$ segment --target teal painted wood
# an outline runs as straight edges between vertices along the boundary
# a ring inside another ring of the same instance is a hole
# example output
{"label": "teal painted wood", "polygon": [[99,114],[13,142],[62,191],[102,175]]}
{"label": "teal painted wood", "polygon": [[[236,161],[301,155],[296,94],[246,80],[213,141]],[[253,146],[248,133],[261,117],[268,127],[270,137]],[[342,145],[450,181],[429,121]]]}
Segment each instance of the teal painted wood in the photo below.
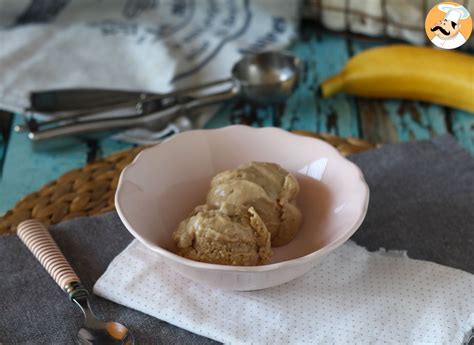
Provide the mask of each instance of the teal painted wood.
{"label": "teal painted wood", "polygon": [[237,101],[238,102],[228,102],[223,106],[217,110],[215,114],[208,120],[204,126],[204,128],[217,128],[234,124],[246,124],[254,127],[277,126],[282,126],[277,123],[281,120],[276,118],[277,110],[273,107],[258,107],[258,108],[243,104]]}
{"label": "teal painted wood", "polygon": [[[359,136],[357,110],[353,98],[340,95],[330,99],[322,100],[317,94],[317,87],[324,79],[340,70],[348,60],[348,55],[346,41],[335,34],[326,34],[322,35],[313,33],[301,41],[294,44],[290,49],[294,53],[304,62],[305,70],[301,81],[296,91],[288,100],[280,117],[276,120],[278,109],[267,108],[255,110],[242,108],[235,109],[229,104],[223,108],[206,124],[206,128],[215,128],[237,123],[245,123],[255,126],[272,126],[276,125],[286,129],[294,129],[307,130],[315,132],[327,132],[346,137],[350,136],[355,137]],[[246,122],[249,112],[256,112],[250,118],[250,123]]]}
{"label": "teal painted wood", "polygon": [[452,130],[456,137],[463,146],[474,155],[474,113],[458,110],[451,110],[449,115],[451,122],[452,126]]}
{"label": "teal painted wood", "polygon": [[290,50],[296,54],[304,63],[307,67],[302,77],[301,84],[294,96],[288,100],[282,120],[283,127],[289,129],[298,129],[329,133],[345,137],[359,137],[359,124],[356,105],[353,98],[341,94],[329,99],[320,99],[317,90],[320,83],[343,68],[349,57],[346,40],[335,34],[327,33],[321,34],[311,33],[304,39],[294,44]]}
{"label": "teal painted wood", "polygon": [[[30,143],[25,133],[18,133],[12,132],[5,161],[2,178],[0,182],[0,214],[11,208],[20,199],[27,194],[37,190],[46,183],[57,178],[66,172],[72,169],[83,166],[86,162],[86,145],[82,144],[59,151],[53,152],[34,152]],[[14,124],[22,124],[23,120],[21,115],[15,115]]]}
{"label": "teal painted wood", "polygon": [[232,117],[232,104],[233,103],[229,102],[220,107],[219,109],[216,113],[212,118],[208,120],[204,127],[207,128],[218,128],[226,126],[233,124]]}
{"label": "teal painted wood", "polygon": [[434,136],[447,133],[448,131],[445,120],[446,116],[445,108],[433,105],[423,105],[419,102],[405,101],[385,101],[383,103],[388,113],[390,119],[397,129],[397,138],[401,141],[428,139]]}
{"label": "teal painted wood", "polygon": [[98,154],[97,159],[101,158],[106,157],[116,152],[125,150],[134,146],[136,146],[133,144],[122,142],[108,138],[106,139],[101,140],[99,144],[100,146]]}

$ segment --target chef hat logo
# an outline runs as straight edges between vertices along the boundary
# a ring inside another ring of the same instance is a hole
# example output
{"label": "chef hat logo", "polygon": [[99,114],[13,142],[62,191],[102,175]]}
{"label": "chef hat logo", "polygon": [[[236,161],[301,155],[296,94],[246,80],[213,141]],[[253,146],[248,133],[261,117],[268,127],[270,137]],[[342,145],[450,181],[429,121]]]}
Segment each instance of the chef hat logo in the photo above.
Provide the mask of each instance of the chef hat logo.
{"label": "chef hat logo", "polygon": [[454,5],[447,3],[443,3],[438,5],[438,9],[441,11],[446,13],[445,18],[445,19],[453,22],[458,23],[460,19],[466,19],[470,17],[469,13],[465,7],[460,5]]}
{"label": "chef hat logo", "polygon": [[428,37],[433,44],[438,47],[444,49],[455,49],[463,45],[469,38],[472,32],[472,19],[468,10],[463,6],[457,3],[451,2],[443,2],[433,7],[427,15],[425,23],[425,30]]}

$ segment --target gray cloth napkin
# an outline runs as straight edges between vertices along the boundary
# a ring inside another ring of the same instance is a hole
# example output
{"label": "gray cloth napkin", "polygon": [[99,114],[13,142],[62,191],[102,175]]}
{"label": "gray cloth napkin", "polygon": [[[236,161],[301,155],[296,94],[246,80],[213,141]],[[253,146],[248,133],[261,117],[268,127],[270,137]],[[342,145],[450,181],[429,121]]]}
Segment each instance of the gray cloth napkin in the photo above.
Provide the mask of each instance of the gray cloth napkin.
{"label": "gray cloth napkin", "polygon": [[[474,203],[474,159],[448,135],[433,140],[384,146],[380,149],[354,155],[349,158],[361,167],[371,190],[371,197],[368,214],[362,226],[351,239],[371,250],[376,250],[380,248],[407,250],[410,257],[439,263],[474,273],[474,234],[472,230],[474,222],[472,207]],[[16,236],[0,237],[0,311],[0,344],[73,344],[75,335],[82,320],[80,311],[68,301],[66,297],[23,245]],[[94,283],[105,270],[109,262],[126,247],[132,238],[114,212],[102,216],[80,219],[62,223],[52,228],[53,235],[87,288],[91,290]],[[151,344],[156,343],[205,344],[213,342],[141,313],[94,296],[91,305],[98,316],[105,319],[113,319],[125,324],[135,333],[138,343]]]}

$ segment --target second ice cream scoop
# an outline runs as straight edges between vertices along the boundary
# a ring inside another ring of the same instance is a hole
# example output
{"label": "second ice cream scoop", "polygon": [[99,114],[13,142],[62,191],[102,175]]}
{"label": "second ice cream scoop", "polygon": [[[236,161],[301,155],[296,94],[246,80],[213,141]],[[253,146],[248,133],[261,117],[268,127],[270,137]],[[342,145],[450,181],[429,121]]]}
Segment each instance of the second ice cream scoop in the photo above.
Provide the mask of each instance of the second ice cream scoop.
{"label": "second ice cream scoop", "polygon": [[178,249],[177,253],[182,256],[197,261],[219,264],[246,266],[252,266],[266,264],[270,262],[272,255],[269,232],[254,208],[248,208],[226,204],[218,209],[212,209],[207,205],[198,206],[190,217],[182,221],[172,236]]}

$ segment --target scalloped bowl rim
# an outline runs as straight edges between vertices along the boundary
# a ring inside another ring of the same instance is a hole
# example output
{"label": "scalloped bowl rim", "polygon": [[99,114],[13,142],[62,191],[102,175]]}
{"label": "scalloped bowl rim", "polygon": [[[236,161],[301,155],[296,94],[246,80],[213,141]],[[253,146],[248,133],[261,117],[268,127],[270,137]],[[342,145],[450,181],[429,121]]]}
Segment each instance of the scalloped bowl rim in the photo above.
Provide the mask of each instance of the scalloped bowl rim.
{"label": "scalloped bowl rim", "polygon": [[[161,143],[144,149],[123,169],[120,175],[115,195],[115,201],[116,209],[120,219],[131,234],[148,248],[156,253],[186,266],[211,270],[243,272],[260,272],[269,271],[285,267],[291,267],[298,266],[313,261],[318,257],[339,247],[351,237],[358,229],[362,223],[366,215],[369,202],[369,188],[359,167],[340,154],[334,147],[322,140],[315,138],[307,137],[291,133],[280,128],[272,127],[255,128],[243,125],[233,125],[215,129],[202,129],[183,132],[165,140]],[[126,177],[127,173],[150,153],[165,146],[170,144],[184,136],[193,135],[192,133],[201,132],[206,133],[214,131],[230,131],[232,130],[274,131],[281,135],[291,136],[293,139],[317,141],[348,167],[356,171],[359,178],[359,182],[364,185],[365,191],[362,209],[358,217],[344,234],[329,244],[315,251],[303,256],[289,260],[265,265],[255,266],[238,266],[215,264],[201,262],[185,258],[163,248],[158,245],[147,240],[140,235],[131,225],[128,221],[121,207],[119,197],[122,185]]]}

